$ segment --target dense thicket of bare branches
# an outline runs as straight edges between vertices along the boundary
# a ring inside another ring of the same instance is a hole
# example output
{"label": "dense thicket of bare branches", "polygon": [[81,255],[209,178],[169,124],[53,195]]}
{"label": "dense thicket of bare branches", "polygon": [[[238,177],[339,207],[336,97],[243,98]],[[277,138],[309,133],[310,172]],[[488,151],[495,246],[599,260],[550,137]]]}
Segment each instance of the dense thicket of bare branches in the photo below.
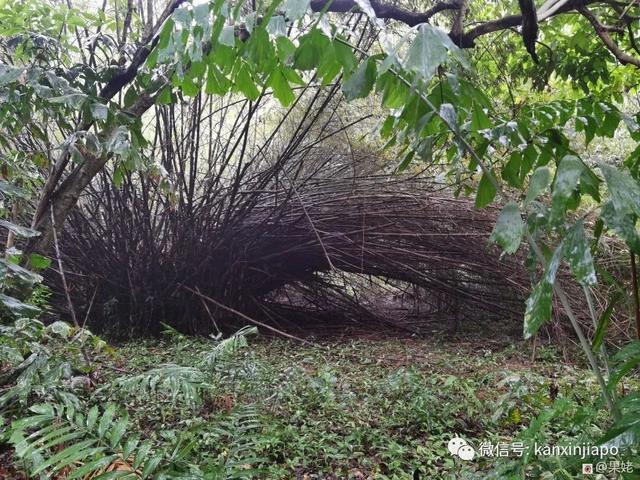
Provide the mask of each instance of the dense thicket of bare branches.
{"label": "dense thicket of bare branches", "polygon": [[375,157],[353,148],[350,127],[369,119],[345,115],[335,89],[308,88],[288,111],[279,110],[267,96],[255,102],[226,98],[200,97],[189,103],[157,107],[151,128],[155,139],[149,153],[167,173],[172,185],[164,186],[154,175],[124,174],[121,186],[113,186],[114,171],[99,175],[72,215],[61,242],[76,305],[89,309],[92,326],[103,330],[157,332],[162,321],[187,331],[212,331],[247,318],[289,328],[303,320],[321,319],[338,311],[344,320],[383,324],[398,323],[384,308],[371,308],[372,293],[412,286],[424,291],[423,312],[457,317],[472,312],[484,315],[520,318],[528,280],[526,273],[488,247],[487,240],[494,221],[494,210],[477,211],[469,200],[458,199],[426,174],[412,177],[388,176]]}

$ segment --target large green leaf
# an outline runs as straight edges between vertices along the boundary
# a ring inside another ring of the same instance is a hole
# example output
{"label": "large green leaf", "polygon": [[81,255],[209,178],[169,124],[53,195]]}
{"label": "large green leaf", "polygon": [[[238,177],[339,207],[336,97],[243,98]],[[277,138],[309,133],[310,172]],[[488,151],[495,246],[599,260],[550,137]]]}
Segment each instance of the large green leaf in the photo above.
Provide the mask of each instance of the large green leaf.
{"label": "large green leaf", "polygon": [[353,51],[353,48],[339,38],[333,39],[333,46],[336,60],[341,64],[343,69],[343,73],[347,75],[351,73],[355,69],[358,64],[357,58]]}
{"label": "large green leaf", "polygon": [[597,282],[593,259],[591,253],[590,246],[585,234],[583,222],[579,220],[567,233],[564,240],[564,256],[569,264],[574,275],[579,283],[585,286],[594,286]]}
{"label": "large green leaf", "polygon": [[611,375],[609,381],[609,388],[613,389],[624,376],[640,365],[640,341],[633,341],[627,345],[615,355],[612,359],[615,365],[612,369]]}
{"label": "large green leaf", "polygon": [[627,215],[632,213],[640,217],[640,187],[635,179],[628,174],[622,172],[602,162],[600,162],[599,167],[607,183],[613,204],[619,215]]}
{"label": "large green leaf", "polygon": [[637,217],[634,213],[622,214],[616,209],[612,201],[607,201],[601,208],[601,217],[608,226],[612,230],[623,239],[632,252],[640,255],[640,238],[636,227]]}
{"label": "large green leaf", "polygon": [[207,94],[218,95],[222,96],[228,93],[231,83],[215,64],[209,64],[207,71],[207,74],[205,86],[205,91]]}
{"label": "large green leaf", "polygon": [[501,246],[506,253],[512,254],[517,251],[521,242],[525,229],[525,225],[521,217],[518,205],[514,202],[509,202],[504,207],[499,215],[495,226],[490,237],[490,241],[494,242]]}
{"label": "large green leaf", "polygon": [[431,79],[436,72],[437,68],[447,59],[449,51],[457,48],[453,43],[445,31],[426,23],[424,23],[419,26],[416,36],[408,50],[404,62],[406,68],[418,74],[425,80]]}
{"label": "large green leaf", "polygon": [[244,94],[247,98],[251,100],[255,100],[259,97],[260,93],[250,73],[246,64],[243,64],[238,71],[235,77],[234,87],[234,91]]}
{"label": "large green leaf", "polygon": [[298,20],[300,18],[305,14],[310,4],[310,0],[286,0],[283,7],[286,18],[292,21]]}
{"label": "large green leaf", "polygon": [[323,56],[329,49],[331,45],[329,38],[324,35],[319,29],[314,29],[309,33],[300,38],[299,46],[294,55],[294,68],[301,70],[312,70],[318,67]]}
{"label": "large green leaf", "polygon": [[527,339],[536,334],[542,324],[551,319],[553,286],[555,282],[556,275],[566,251],[565,243],[561,242],[556,248],[547,265],[543,276],[526,301],[526,306],[524,324],[524,337]]}
{"label": "large green leaf", "polygon": [[491,203],[495,197],[497,191],[494,185],[489,176],[484,172],[478,186],[475,203],[476,208],[483,208]]}
{"label": "large green leaf", "polygon": [[0,265],[22,281],[31,284],[38,283],[42,281],[42,277],[39,275],[23,267],[5,259],[0,258]]}
{"label": "large green leaf", "polygon": [[276,68],[269,77],[268,85],[272,88],[274,96],[279,100],[282,105],[289,106],[295,98],[295,96],[281,68]]}
{"label": "large green leaf", "polygon": [[474,102],[472,109],[471,130],[476,131],[487,129],[492,127],[492,122],[484,111],[483,106],[479,104]]}
{"label": "large green leaf", "polygon": [[563,219],[571,198],[581,176],[584,167],[581,161],[576,156],[568,155],[561,160],[557,171],[553,189],[551,209],[551,223],[558,223]]}
{"label": "large green leaf", "polygon": [[356,70],[342,86],[342,89],[347,99],[352,100],[356,98],[364,98],[370,93],[374,85],[376,78],[376,65],[373,59],[369,58],[361,63]]}
{"label": "large green leaf", "polygon": [[4,306],[17,315],[31,317],[38,315],[40,313],[40,309],[34,306],[26,304],[13,297],[8,296],[4,294],[0,293],[0,301]]}
{"label": "large green leaf", "polygon": [[546,167],[538,167],[534,172],[531,177],[525,201],[525,204],[529,204],[530,202],[534,200],[543,192],[547,189],[551,182],[551,174],[550,170]]}
{"label": "large green leaf", "polygon": [[526,301],[526,307],[524,321],[524,339],[530,338],[537,333],[542,324],[550,319],[552,310],[552,286],[547,280],[543,278],[534,289]]}
{"label": "large green leaf", "polygon": [[592,349],[595,351],[601,347],[614,310],[615,306],[622,297],[622,292],[618,291],[614,295],[610,300],[606,308],[602,313],[598,321],[595,333],[594,334],[592,344]]}
{"label": "large green leaf", "polygon": [[12,232],[16,235],[26,238],[30,238],[35,237],[40,235],[40,232],[33,229],[17,225],[11,222],[4,220],[0,219],[0,226],[6,228]]}

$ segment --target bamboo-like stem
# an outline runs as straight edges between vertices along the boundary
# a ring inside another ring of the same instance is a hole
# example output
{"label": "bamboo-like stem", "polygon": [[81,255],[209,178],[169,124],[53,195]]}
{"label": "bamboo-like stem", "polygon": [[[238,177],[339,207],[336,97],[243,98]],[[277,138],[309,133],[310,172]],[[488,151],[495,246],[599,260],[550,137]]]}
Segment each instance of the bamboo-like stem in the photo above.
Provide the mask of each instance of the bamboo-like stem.
{"label": "bamboo-like stem", "polygon": [[630,258],[632,277],[632,292],[634,301],[634,305],[636,324],[636,331],[638,340],[640,340],[640,305],[638,281],[635,256],[634,252],[630,252]]}

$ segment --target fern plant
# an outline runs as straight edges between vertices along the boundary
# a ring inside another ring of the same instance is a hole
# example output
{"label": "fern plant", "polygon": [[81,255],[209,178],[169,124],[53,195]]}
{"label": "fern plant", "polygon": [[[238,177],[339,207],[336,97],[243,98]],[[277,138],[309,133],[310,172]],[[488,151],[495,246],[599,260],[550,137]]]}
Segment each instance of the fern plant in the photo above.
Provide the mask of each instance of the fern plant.
{"label": "fern plant", "polygon": [[[9,362],[1,378],[4,389],[0,395],[0,423],[5,423],[2,416],[13,420],[0,436],[0,442],[8,442],[14,449],[14,458],[24,466],[29,476],[35,478],[149,478],[252,478],[252,433],[259,425],[256,412],[248,408],[232,413],[228,421],[219,427],[217,434],[226,447],[226,454],[211,458],[193,458],[192,452],[195,441],[188,436],[178,438],[175,442],[141,440],[137,435],[127,435],[129,419],[126,410],[112,403],[102,408],[97,405],[104,397],[103,392],[113,392],[129,397],[133,395],[147,403],[169,402],[192,407],[202,404],[203,393],[214,390],[224,370],[224,362],[240,349],[247,346],[246,336],[257,333],[255,328],[242,329],[230,338],[217,343],[192,366],[162,364],[140,374],[126,376],[107,383],[97,390],[74,391],[73,380],[74,362],[83,357],[67,353],[75,350],[72,342],[91,340],[89,344],[93,349],[103,349],[106,344],[89,333],[58,322],[46,327],[36,320],[30,320],[0,329],[0,347],[8,353]],[[186,338],[175,340],[189,343]]]}
{"label": "fern plant", "polygon": [[[179,403],[190,407],[194,407],[202,404],[203,393],[213,391],[217,383],[221,365],[238,351],[248,345],[247,340],[248,336],[257,334],[257,329],[253,327],[244,327],[228,338],[219,342],[203,355],[201,360],[191,367],[182,366],[171,363],[163,364],[137,375],[118,379],[100,389],[102,391],[109,390],[140,398],[153,398],[158,401],[167,400],[174,404]],[[177,341],[183,340],[181,334],[172,332],[172,338]]]}
{"label": "fern plant", "polygon": [[[10,442],[15,450],[14,455],[27,465],[29,475],[33,477],[42,476],[50,478],[57,474],[63,473],[67,479],[84,478],[116,478],[126,477],[147,478],[160,466],[164,455],[162,451],[156,451],[150,441],[140,442],[138,438],[125,436],[128,423],[128,415],[117,415],[118,408],[114,404],[109,405],[101,412],[98,406],[93,407],[85,414],[72,405],[52,404],[33,405],[29,410],[33,414],[12,423]],[[118,464],[118,471],[109,471],[109,467]]]}
{"label": "fern plant", "polygon": [[213,347],[213,349],[205,354],[200,366],[213,370],[221,363],[235,354],[240,349],[247,347],[248,343],[247,338],[253,335],[257,335],[258,331],[256,327],[245,326],[230,337],[221,341]]}
{"label": "fern plant", "polygon": [[186,367],[174,364],[162,364],[157,367],[135,376],[121,378],[112,383],[105,386],[100,390],[115,390],[126,395],[134,395],[140,398],[158,400],[168,399],[173,403],[180,402],[189,406],[194,406],[200,404],[202,400],[202,392],[211,389],[211,385],[208,381],[207,375],[198,368],[194,367]]}

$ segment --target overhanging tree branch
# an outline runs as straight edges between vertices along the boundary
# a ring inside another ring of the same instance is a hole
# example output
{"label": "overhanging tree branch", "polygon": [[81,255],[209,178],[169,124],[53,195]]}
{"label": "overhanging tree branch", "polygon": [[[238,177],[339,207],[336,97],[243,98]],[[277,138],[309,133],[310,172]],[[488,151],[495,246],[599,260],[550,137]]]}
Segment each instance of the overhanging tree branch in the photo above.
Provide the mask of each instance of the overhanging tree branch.
{"label": "overhanging tree branch", "polygon": [[610,28],[600,23],[594,14],[585,6],[580,6],[579,11],[592,25],[596,33],[607,48],[618,60],[622,65],[631,64],[639,68],[640,68],[640,59],[632,56],[623,51],[615,41],[611,37],[609,33],[610,32]]}
{"label": "overhanging tree branch", "polygon": [[[419,24],[428,22],[437,13],[448,10],[458,10],[462,2],[456,0],[452,2],[439,2],[425,12],[415,12],[396,6],[374,1],[370,3],[378,18],[396,20],[413,27]],[[344,13],[352,11],[356,11],[360,8],[355,0],[312,0],[310,4],[312,10],[316,12],[320,12],[329,4],[327,11],[339,13]]]}

